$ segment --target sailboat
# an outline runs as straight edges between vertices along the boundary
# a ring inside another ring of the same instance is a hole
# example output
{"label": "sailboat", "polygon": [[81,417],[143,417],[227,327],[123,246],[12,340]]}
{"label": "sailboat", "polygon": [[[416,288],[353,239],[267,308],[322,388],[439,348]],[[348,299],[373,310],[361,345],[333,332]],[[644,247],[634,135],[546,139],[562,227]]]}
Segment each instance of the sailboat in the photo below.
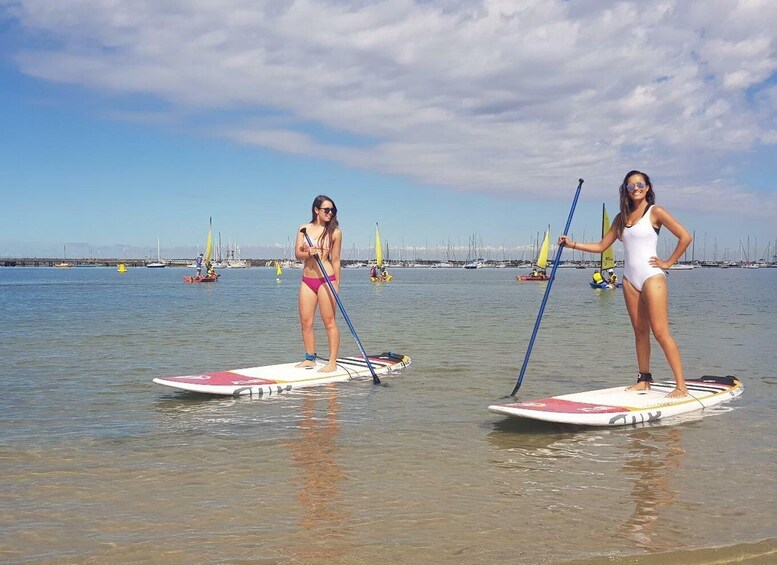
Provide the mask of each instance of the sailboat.
{"label": "sailboat", "polygon": [[375,242],[376,264],[370,271],[370,280],[373,282],[380,282],[389,281],[393,278],[391,274],[388,273],[383,265],[383,254],[380,239],[378,223],[376,222]]}
{"label": "sailboat", "polygon": [[[593,280],[589,282],[592,288],[612,289],[617,287],[621,287],[622,283],[618,282],[615,284],[609,282],[609,276],[606,271],[615,269],[615,259],[613,246],[611,246],[600,254],[599,270],[593,273]],[[605,204],[603,204],[602,211],[602,238],[610,231],[610,222],[608,214],[606,210]]]}
{"label": "sailboat", "polygon": [[66,246],[63,246],[64,261],[56,264],[54,266],[58,268],[69,268],[74,266],[72,264],[67,262],[66,257]]}
{"label": "sailboat", "polygon": [[218,245],[213,247],[216,254],[215,261],[213,264],[213,268],[226,268],[227,264],[222,255],[221,236],[219,231],[218,236]]}
{"label": "sailboat", "polygon": [[[469,244],[468,260],[463,266],[463,268],[468,269],[480,269],[484,267],[485,263],[484,259],[478,257],[478,250],[476,238],[476,234],[472,234]],[[470,252],[474,258],[473,260],[469,260]]]}
{"label": "sailboat", "polygon": [[525,275],[518,275],[515,277],[517,281],[546,281],[550,278],[546,273],[546,269],[548,260],[550,225],[549,225],[542,244],[539,251],[535,267],[532,273]]}
{"label": "sailboat", "polygon": [[204,263],[206,271],[205,276],[190,276],[184,277],[184,281],[188,283],[199,283],[216,282],[220,275],[216,274],[211,261],[213,249],[212,238],[212,218],[210,218],[204,258]]}
{"label": "sailboat", "polygon": [[160,241],[158,237],[158,254],[157,261],[148,263],[146,265],[147,268],[163,268],[167,266],[167,263],[161,260],[160,247]]}
{"label": "sailboat", "polygon": [[280,260],[275,262],[276,270],[276,281],[279,282],[281,281],[282,272],[282,268]]}
{"label": "sailboat", "polygon": [[[235,242],[230,251],[228,246],[226,265],[227,268],[248,268],[249,265],[247,260],[242,260],[240,257],[240,249],[236,242]],[[237,258],[235,255],[237,251]]]}

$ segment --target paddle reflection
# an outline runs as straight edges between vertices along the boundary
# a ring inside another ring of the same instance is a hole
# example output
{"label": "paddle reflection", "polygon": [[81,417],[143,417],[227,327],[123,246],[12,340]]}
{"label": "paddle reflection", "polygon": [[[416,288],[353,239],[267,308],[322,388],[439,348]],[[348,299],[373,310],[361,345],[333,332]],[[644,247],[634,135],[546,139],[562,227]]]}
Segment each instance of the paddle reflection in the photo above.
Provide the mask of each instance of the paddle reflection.
{"label": "paddle reflection", "polygon": [[671,507],[677,498],[677,494],[671,487],[671,477],[676,476],[686,451],[682,446],[682,429],[678,427],[671,428],[634,430],[625,447],[630,451],[622,469],[625,475],[631,479],[633,486],[630,497],[634,505],[634,509],[630,517],[618,529],[618,536],[629,539],[640,548],[653,552],[668,549],[676,545],[672,540],[660,540],[658,531],[669,531],[666,527],[657,530],[662,507]]}
{"label": "paddle reflection", "polygon": [[[298,422],[300,438],[289,442],[292,465],[301,471],[299,487],[296,499],[302,511],[298,523],[309,535],[309,539],[300,547],[293,548],[296,557],[329,559],[341,556],[347,551],[344,546],[338,547],[338,543],[350,534],[344,526],[349,516],[344,507],[341,484],[348,478],[338,462],[340,449],[337,443],[340,426],[338,415],[340,410],[336,385],[329,385],[324,393],[317,392],[304,398],[301,408],[301,417]],[[321,412],[322,401],[325,402],[325,412]],[[309,543],[314,539],[318,543]]]}

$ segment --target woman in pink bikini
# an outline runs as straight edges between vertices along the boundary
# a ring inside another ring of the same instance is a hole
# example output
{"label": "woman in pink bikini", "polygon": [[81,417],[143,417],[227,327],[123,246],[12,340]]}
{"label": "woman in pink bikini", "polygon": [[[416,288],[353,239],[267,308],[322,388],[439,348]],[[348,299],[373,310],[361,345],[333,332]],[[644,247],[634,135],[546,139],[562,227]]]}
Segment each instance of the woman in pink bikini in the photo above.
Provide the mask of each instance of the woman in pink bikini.
{"label": "woman in pink bikini", "polygon": [[[655,196],[652,184],[647,174],[634,170],[627,173],[619,189],[620,199],[620,212],[616,217],[609,231],[599,243],[578,243],[563,235],[559,237],[559,244],[585,252],[600,253],[609,248],[617,238],[624,243],[624,272],[623,293],[635,335],[638,370],[637,383],[628,390],[648,390],[653,380],[650,371],[650,330],[663,350],[676,382],[676,388],[666,396],[681,397],[687,395],[680,352],[669,330],[668,313],[668,289],[664,270],[672,266],[682,255],[692,240],[687,230],[665,209],[654,205]],[[665,261],[657,257],[658,231],[665,225],[678,240],[675,250]]]}
{"label": "woman in pink bikini", "polygon": [[[328,277],[337,292],[339,289],[341,259],[342,233],[338,226],[337,209],[331,198],[320,194],[314,200],[312,206],[312,217],[310,223],[301,225],[296,237],[295,255],[298,260],[305,261],[299,295],[299,311],[302,335],[305,348],[305,360],[298,367],[316,367],[315,339],[313,324],[315,312],[317,305],[327,334],[329,343],[329,362],[318,371],[330,372],[335,370],[340,341],[339,334],[335,319],[336,301],[326,282]],[[308,245],[304,235],[299,231],[304,227],[314,246]],[[321,272],[315,257],[320,258],[326,272]]]}

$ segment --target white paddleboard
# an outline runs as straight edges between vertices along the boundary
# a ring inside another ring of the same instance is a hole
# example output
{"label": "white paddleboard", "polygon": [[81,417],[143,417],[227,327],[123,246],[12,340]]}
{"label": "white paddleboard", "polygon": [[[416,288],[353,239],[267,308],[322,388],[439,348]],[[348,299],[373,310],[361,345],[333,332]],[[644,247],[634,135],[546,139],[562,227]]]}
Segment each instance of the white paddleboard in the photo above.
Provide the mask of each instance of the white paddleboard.
{"label": "white paddleboard", "polygon": [[675,388],[674,381],[653,383],[650,391],[627,391],[624,386],[579,393],[570,394],[530,401],[490,405],[489,411],[509,416],[559,423],[594,426],[615,426],[647,423],[677,415],[698,411],[724,402],[742,394],[744,385],[734,376],[704,376],[697,379],[685,380],[690,395],[679,398],[667,398],[666,394]]}
{"label": "white paddleboard", "polygon": [[[326,360],[317,360],[315,367],[305,368],[296,367],[297,363],[291,363],[215,372],[172,377],[162,377],[153,379],[154,383],[182,390],[207,394],[236,396],[247,395],[265,397],[301,388],[318,386],[335,382],[341,382],[363,377],[371,377],[371,373],[363,357],[346,357],[337,359],[337,369],[332,372],[318,372],[326,364]],[[389,352],[369,357],[370,363],[377,375],[384,375],[403,368],[410,364],[410,357]]]}

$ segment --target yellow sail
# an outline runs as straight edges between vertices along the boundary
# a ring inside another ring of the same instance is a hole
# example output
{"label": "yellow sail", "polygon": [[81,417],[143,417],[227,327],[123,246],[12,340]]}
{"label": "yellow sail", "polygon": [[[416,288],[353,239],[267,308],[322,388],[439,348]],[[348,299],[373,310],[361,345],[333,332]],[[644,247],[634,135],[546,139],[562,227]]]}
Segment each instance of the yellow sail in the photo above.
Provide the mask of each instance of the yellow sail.
{"label": "yellow sail", "polygon": [[205,257],[204,257],[206,266],[210,262],[213,249],[212,240],[212,217],[210,221],[208,234],[206,244]]}
{"label": "yellow sail", "polygon": [[282,275],[282,270],[281,265],[279,261],[276,261],[276,276],[278,276],[278,277]]}
{"label": "yellow sail", "polygon": [[383,258],[378,226],[376,222],[376,232],[375,236],[376,240],[375,242],[376,256],[376,262],[378,267],[381,267],[383,264]]}
{"label": "yellow sail", "polygon": [[[603,271],[614,268],[615,266],[614,247],[612,245],[601,254],[601,271]],[[610,219],[603,203],[602,232],[602,238],[610,231]]]}
{"label": "yellow sail", "polygon": [[543,242],[540,249],[537,261],[537,266],[542,269],[546,269],[548,260],[549,239],[550,225],[545,235]]}

